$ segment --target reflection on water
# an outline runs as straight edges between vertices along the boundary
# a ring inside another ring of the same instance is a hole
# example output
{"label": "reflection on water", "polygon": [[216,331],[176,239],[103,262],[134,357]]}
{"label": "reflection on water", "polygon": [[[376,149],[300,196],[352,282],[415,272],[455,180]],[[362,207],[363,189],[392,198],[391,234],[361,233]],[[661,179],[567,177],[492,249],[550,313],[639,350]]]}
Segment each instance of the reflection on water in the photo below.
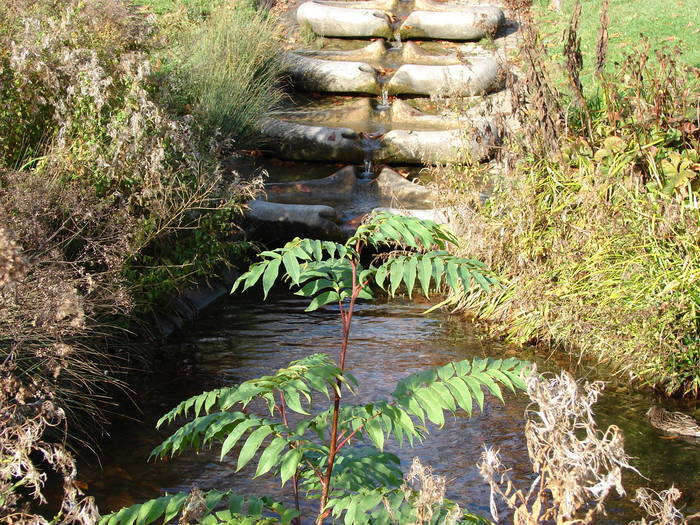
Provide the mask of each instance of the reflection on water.
{"label": "reflection on water", "polygon": [[[204,389],[230,384],[268,373],[310,353],[323,352],[335,354],[339,341],[339,325],[333,308],[306,314],[304,301],[280,295],[266,303],[233,296],[207,312],[186,334],[172,339],[171,348],[184,345],[196,354],[195,364],[168,378],[155,378],[149,393],[141,396],[142,420],[115,425],[112,438],[104,446],[103,470],[94,465],[83,465],[80,471],[103,513],[132,503],[160,495],[163,490],[230,488],[241,493],[277,495],[280,491],[272,479],[263,477],[250,482],[250,471],[236,474],[233,461],[219,462],[215,451],[188,455],[161,462],[145,463],[151,449],[169,434],[165,431],[154,431],[154,420],[181,400]],[[368,401],[388,394],[401,377],[428,367],[466,358],[512,354],[513,350],[478,340],[470,325],[437,314],[424,317],[420,304],[393,302],[389,304],[361,305],[355,322],[348,365],[361,384],[358,401]],[[470,510],[488,515],[488,492],[475,467],[484,443],[500,448],[504,463],[513,468],[512,477],[528,478],[527,454],[522,434],[525,399],[511,395],[505,406],[491,397],[482,412],[469,419],[459,416],[452,418],[420,448],[403,450],[399,453],[405,465],[416,455],[449,480],[449,496],[468,505]],[[698,511],[699,501],[692,495],[700,493],[700,448],[679,440],[666,440],[646,423],[644,413],[651,403],[644,395],[621,392],[606,392],[599,405],[600,424],[618,424],[625,432],[628,453],[638,458],[637,465],[650,479],[646,484],[658,490],[674,483],[686,494],[690,509]],[[607,516],[599,523],[626,523],[633,517],[631,504],[613,500]],[[631,494],[640,481],[629,479],[627,487]]]}

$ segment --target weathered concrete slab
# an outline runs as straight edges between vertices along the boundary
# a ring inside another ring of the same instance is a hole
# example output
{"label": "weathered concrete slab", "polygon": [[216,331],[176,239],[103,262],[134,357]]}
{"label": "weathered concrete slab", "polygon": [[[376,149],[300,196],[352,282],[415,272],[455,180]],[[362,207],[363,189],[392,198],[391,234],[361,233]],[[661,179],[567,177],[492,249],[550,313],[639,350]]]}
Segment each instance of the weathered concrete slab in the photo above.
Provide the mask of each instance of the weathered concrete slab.
{"label": "weathered concrete slab", "polygon": [[357,49],[345,50],[322,49],[314,50],[295,50],[294,53],[299,55],[328,60],[361,61],[379,61],[385,54],[387,50],[387,45],[385,40],[380,39],[374,41],[368,45]]}
{"label": "weathered concrete slab", "polygon": [[364,156],[358,134],[350,128],[305,125],[271,118],[264,118],[259,123],[260,132],[263,142],[263,149],[282,158],[297,160],[326,161],[357,163],[362,163]]}
{"label": "weathered concrete slab", "polygon": [[405,101],[400,99],[397,99],[392,102],[391,109],[391,118],[392,126],[396,127],[404,125],[409,129],[414,128],[424,129],[429,128],[436,130],[442,130],[457,129],[463,127],[466,123],[465,119],[461,119],[456,116],[433,115],[419,110],[415,108]]}
{"label": "weathered concrete slab", "polygon": [[355,2],[327,2],[316,0],[312,0],[302,4],[297,11],[297,20],[300,25],[310,27],[313,32],[321,36],[353,38],[368,38],[377,37],[388,38],[392,36],[392,30],[389,16],[381,9],[374,7],[378,5],[384,8],[386,3],[373,1],[365,2],[361,1]]}
{"label": "weathered concrete slab", "polygon": [[356,61],[337,61],[305,56],[294,53],[288,53],[285,58],[285,71],[290,75],[295,86],[302,90],[338,93],[354,93],[377,94],[380,90],[377,78],[377,72],[372,66],[364,62]]}
{"label": "weathered concrete slab", "polygon": [[304,121],[306,124],[311,122],[321,125],[325,125],[331,122],[336,123],[341,122],[366,122],[370,117],[372,110],[371,99],[364,97],[357,97],[339,105],[317,106],[296,108],[285,110],[273,111],[267,115],[268,117],[296,122]]}
{"label": "weathered concrete slab", "polygon": [[503,12],[498,7],[486,5],[463,7],[458,11],[412,11],[400,27],[400,34],[402,39],[424,39],[467,40],[478,40],[482,38],[495,35],[505,19]]}
{"label": "weathered concrete slab", "polygon": [[340,241],[345,239],[346,235],[339,226],[340,219],[335,209],[329,206],[315,205],[283,204],[263,201],[255,199],[248,202],[248,212],[246,216],[258,235],[269,238],[286,239],[301,236]]}
{"label": "weathered concrete slab", "polygon": [[408,41],[403,44],[401,52],[401,56],[404,63],[409,64],[434,65],[455,65],[464,64],[464,62],[454,54],[437,55],[426,51],[414,42]]}
{"label": "weathered concrete slab", "polygon": [[432,208],[438,196],[434,190],[408,180],[391,168],[384,167],[373,183],[375,185],[378,198],[377,200],[388,205],[415,208]]}
{"label": "weathered concrete slab", "polygon": [[498,89],[502,82],[501,67],[495,59],[484,57],[475,57],[470,59],[468,64],[439,66],[440,65],[427,65],[407,64],[400,67],[392,77],[387,85],[390,95],[404,94],[432,95],[436,94],[472,96],[487,93]]}
{"label": "weathered concrete slab", "polygon": [[356,167],[352,166],[346,166],[330,176],[315,180],[301,181],[282,183],[271,183],[265,184],[267,201],[290,204],[308,204],[322,202],[349,200],[353,197],[357,183]]}
{"label": "weathered concrete slab", "polygon": [[498,133],[494,124],[487,120],[473,122],[470,128],[440,131],[396,130],[389,131],[382,137],[381,146],[375,154],[375,162],[393,164],[412,164],[459,163],[483,160],[491,155],[498,143]]}

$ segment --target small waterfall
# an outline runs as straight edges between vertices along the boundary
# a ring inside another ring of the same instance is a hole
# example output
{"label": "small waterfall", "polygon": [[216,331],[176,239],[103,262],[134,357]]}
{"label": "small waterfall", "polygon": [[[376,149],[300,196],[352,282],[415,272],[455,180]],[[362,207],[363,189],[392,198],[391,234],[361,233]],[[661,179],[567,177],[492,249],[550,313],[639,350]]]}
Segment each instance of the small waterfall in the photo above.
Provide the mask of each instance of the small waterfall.
{"label": "small waterfall", "polygon": [[400,33],[400,26],[398,26],[393,28],[393,39],[390,43],[390,49],[396,50],[400,50],[402,47],[402,41]]}
{"label": "small waterfall", "polygon": [[381,84],[381,91],[378,105],[377,109],[381,111],[389,108],[390,104],[389,103],[389,93],[387,84]]}
{"label": "small waterfall", "polygon": [[374,152],[380,148],[380,139],[381,135],[374,135],[367,133],[362,133],[361,145],[364,155],[363,166],[363,170],[360,175],[360,178],[366,179],[374,176],[373,167],[373,160]]}

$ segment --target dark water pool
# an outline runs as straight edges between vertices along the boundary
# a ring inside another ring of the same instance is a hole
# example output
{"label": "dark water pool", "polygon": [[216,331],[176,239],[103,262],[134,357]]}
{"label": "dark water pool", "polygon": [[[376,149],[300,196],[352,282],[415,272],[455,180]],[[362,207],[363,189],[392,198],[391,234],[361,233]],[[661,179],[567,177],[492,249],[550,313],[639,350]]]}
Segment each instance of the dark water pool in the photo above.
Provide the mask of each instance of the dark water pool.
{"label": "dark water pool", "polygon": [[[339,340],[339,325],[334,308],[304,314],[305,301],[279,295],[267,302],[237,297],[225,298],[188,328],[187,333],[172,338],[165,350],[179,351],[183,345],[193,352],[194,360],[166,377],[158,377],[137,396],[142,413],[111,428],[111,438],[104,442],[102,465],[89,460],[79,469],[91,495],[95,497],[103,513],[171,491],[192,488],[230,488],[241,493],[278,495],[279,490],[273,480],[262,478],[251,482],[246,473],[235,474],[233,461],[218,462],[216,452],[191,454],[164,462],[146,463],[149,453],[169,432],[153,430],[155,420],[179,401],[202,390],[233,383],[269,373],[306,354],[320,352],[335,354]],[[390,393],[396,381],[407,374],[454,360],[474,357],[514,355],[515,350],[480,339],[471,325],[442,314],[421,315],[425,305],[406,302],[360,305],[355,320],[348,365],[361,383],[360,399],[367,400]],[[512,467],[514,476],[528,480],[529,467],[523,434],[525,398],[511,395],[504,406],[497,399],[489,398],[484,410],[470,419],[459,416],[451,419],[419,448],[402,450],[399,454],[406,465],[416,456],[449,479],[449,496],[477,512],[488,514],[488,490],[475,468],[484,443],[500,449],[504,463]],[[651,402],[649,394],[631,393],[616,385],[604,394],[597,412],[601,425],[616,424],[625,431],[627,453],[638,458],[636,464],[649,481],[628,475],[627,488],[632,495],[636,486],[647,485],[658,490],[674,484],[685,493],[686,511],[700,511],[700,446],[667,438],[649,426],[644,415]],[[608,505],[608,516],[599,523],[626,523],[636,516],[634,505],[615,499]],[[557,369],[557,363],[541,363],[540,368]],[[578,375],[592,372],[579,368]]]}

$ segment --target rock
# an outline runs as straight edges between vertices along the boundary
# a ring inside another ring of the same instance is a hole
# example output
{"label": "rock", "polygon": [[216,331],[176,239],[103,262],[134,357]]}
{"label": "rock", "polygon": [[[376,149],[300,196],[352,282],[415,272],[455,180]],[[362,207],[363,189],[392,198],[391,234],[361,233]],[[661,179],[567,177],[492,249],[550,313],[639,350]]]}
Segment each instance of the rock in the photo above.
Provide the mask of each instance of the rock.
{"label": "rock", "polygon": [[401,54],[403,62],[409,64],[434,65],[456,65],[464,63],[454,54],[437,55],[426,51],[414,42],[409,41],[403,44]]}
{"label": "rock", "polygon": [[333,125],[329,123],[349,122],[350,123],[365,123],[369,120],[372,110],[371,103],[369,98],[364,97],[351,100],[350,102],[337,106],[305,108],[277,111],[268,114],[269,118],[283,119],[298,122],[303,121],[307,124],[312,121],[314,124]]}
{"label": "rock", "polygon": [[336,61],[310,57],[288,52],[285,61],[285,70],[291,77],[294,84],[300,89],[308,91],[314,91],[344,93],[354,93],[377,94],[380,90],[375,69],[365,62],[353,61]]}
{"label": "rock", "polygon": [[290,239],[298,236],[343,242],[347,236],[338,225],[339,218],[335,209],[329,206],[315,205],[283,204],[256,200],[248,201],[248,212],[246,216],[256,235],[281,240]]}
{"label": "rock", "polygon": [[351,2],[327,2],[316,0],[304,2],[297,10],[297,20],[302,27],[306,25],[319,35],[329,37],[340,37],[363,38],[375,37],[390,38],[393,33],[388,15],[383,11],[373,6],[379,5],[384,7],[390,3],[386,2],[365,1]]}
{"label": "rock", "polygon": [[386,167],[381,170],[379,175],[373,183],[376,187],[377,196],[377,200],[391,206],[397,206],[413,208],[428,208],[432,207],[437,197],[436,193],[432,190],[416,183],[411,182],[395,171],[390,168]]}
{"label": "rock", "polygon": [[330,49],[312,50],[298,50],[294,51],[295,54],[330,60],[361,61],[379,61],[385,55],[387,48],[386,41],[381,39],[375,41],[368,45],[358,49],[346,50],[334,50]]}
{"label": "rock", "polygon": [[322,202],[352,199],[357,181],[356,170],[355,166],[346,166],[332,175],[321,179],[304,181],[281,183],[269,183],[265,185],[265,189],[268,201],[289,204],[311,204]]}
{"label": "rock", "polygon": [[428,95],[441,94],[450,95],[455,94],[468,96],[483,94],[497,89],[501,83],[501,70],[497,61],[491,58],[483,57],[472,57],[468,64],[443,66],[437,65],[422,65],[410,64],[402,65],[391,78],[388,84],[389,95],[412,94]]}
{"label": "rock", "polygon": [[505,20],[502,10],[495,6],[482,5],[470,7],[460,7],[460,11],[412,11],[400,27],[400,35],[402,39],[418,38],[419,39],[476,40],[496,34],[500,26]]}
{"label": "rock", "polygon": [[473,122],[473,128],[457,129],[441,131],[401,130],[391,130],[383,136],[380,149],[374,154],[375,163],[409,163],[413,164],[428,163],[461,163],[471,160],[482,160],[491,155],[494,148],[498,143],[498,134],[495,126],[488,120]]}
{"label": "rock", "polygon": [[359,136],[356,132],[349,128],[305,125],[271,118],[263,118],[259,123],[263,149],[283,158],[297,160],[319,160],[356,163],[363,162],[364,154],[359,141]]}
{"label": "rock", "polygon": [[458,129],[464,126],[466,121],[455,116],[448,116],[434,115],[423,112],[415,108],[408,103],[397,98],[391,105],[391,120],[392,124],[395,128],[403,124],[412,129],[418,128],[423,129],[429,128],[436,130]]}

